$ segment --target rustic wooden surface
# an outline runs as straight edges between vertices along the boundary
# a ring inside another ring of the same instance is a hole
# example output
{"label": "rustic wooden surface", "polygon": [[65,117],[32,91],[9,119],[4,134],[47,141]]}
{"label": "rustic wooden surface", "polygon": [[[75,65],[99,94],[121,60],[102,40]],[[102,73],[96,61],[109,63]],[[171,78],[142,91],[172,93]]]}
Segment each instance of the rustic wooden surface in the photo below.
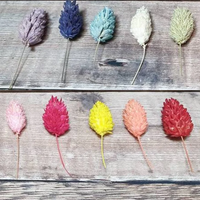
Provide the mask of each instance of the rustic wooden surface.
{"label": "rustic wooden surface", "polygon": [[[59,1],[0,1],[0,119],[1,123],[0,168],[0,200],[30,199],[121,199],[176,199],[187,200],[200,198],[200,133],[199,117],[200,113],[200,97],[199,93],[200,83],[199,63],[198,58],[200,53],[198,50],[200,42],[199,24],[200,15],[199,10],[200,2],[196,1],[185,2],[161,1],[78,1],[84,20],[84,29],[81,35],[71,43],[67,80],[65,84],[60,83],[63,62],[66,45],[66,40],[59,34],[58,22],[63,3]],[[185,140],[195,173],[190,173],[183,148],[180,140],[172,140],[166,137],[161,127],[161,112],[163,101],[169,97],[177,98],[188,110],[195,126],[190,137]],[[18,26],[28,10],[37,7],[42,7],[49,13],[49,23],[44,42],[26,51],[24,58],[24,65],[13,91],[6,92],[15,71],[23,47],[18,37]],[[70,178],[64,171],[59,159],[55,137],[49,134],[43,127],[42,116],[45,107],[52,94],[64,99],[69,111],[71,130],[59,139],[61,151],[67,168],[74,177]],[[190,41],[183,46],[184,64],[184,76],[180,78],[179,71],[178,47],[169,36],[169,24],[172,13],[177,6],[186,7],[192,11],[195,21],[195,31]],[[128,100],[133,98],[137,100],[146,108],[149,125],[148,131],[142,136],[142,144],[154,169],[152,173],[147,166],[137,142],[125,129],[122,120],[122,112]],[[133,87],[129,84],[136,70],[142,55],[142,49],[131,35],[129,30],[131,19],[137,8],[145,5],[151,13],[153,24],[153,33],[148,46],[145,62]],[[115,124],[113,134],[105,137],[104,142],[105,159],[108,169],[103,168],[100,151],[100,138],[89,128],[88,121],[89,110],[98,99],[109,105]],[[104,45],[100,45],[96,63],[92,62],[96,45],[89,32],[89,24],[95,16],[104,6],[112,7],[116,15],[117,26],[114,38]],[[17,141],[15,136],[8,127],[5,118],[5,111],[11,100],[16,100],[23,105],[28,119],[28,123],[20,138],[20,166],[19,179],[16,180]],[[19,88],[20,92],[14,92]]]}
{"label": "rustic wooden surface", "polygon": [[[26,195],[23,190],[31,191],[34,188],[39,191],[43,191],[47,187],[45,181],[50,181],[52,189],[57,197],[61,195],[59,190],[61,181],[68,185],[70,190],[83,185],[88,188],[88,195],[91,188],[107,191],[105,184],[109,182],[111,189],[122,192],[122,200],[125,189],[119,190],[116,188],[126,186],[123,182],[134,184],[130,187],[140,187],[140,182],[159,182],[164,183],[160,190],[167,188],[162,198],[174,187],[168,183],[180,182],[184,182],[189,185],[192,180],[196,185],[191,185],[186,193],[179,195],[186,198],[195,188],[199,188],[198,184],[200,179],[199,159],[200,151],[199,145],[200,139],[199,131],[200,97],[198,93],[158,92],[84,92],[52,93],[14,93],[2,92],[0,96],[0,120],[2,125],[1,132],[1,138],[0,153],[1,157],[0,168],[1,190],[10,196],[14,186],[20,188],[18,195]],[[195,126],[193,131],[190,137],[186,138],[186,142],[195,173],[190,173],[188,167],[183,148],[180,140],[172,140],[166,137],[162,129],[161,122],[161,112],[162,104],[165,99],[171,97],[176,98],[188,108]],[[63,136],[59,138],[61,150],[68,170],[74,175],[71,179],[62,168],[56,146],[55,137],[51,135],[44,129],[41,118],[46,104],[52,95],[56,95],[64,100],[69,110],[70,122],[71,130]],[[148,130],[142,138],[143,145],[148,157],[152,164],[154,169],[153,173],[149,171],[136,140],[130,135],[124,127],[122,120],[122,111],[127,101],[133,97],[142,104],[146,110],[148,118],[149,126]],[[110,108],[115,124],[113,135],[106,136],[104,142],[105,158],[108,169],[104,169],[101,159],[100,148],[100,138],[88,127],[88,119],[89,111],[93,104],[98,100],[105,102]],[[23,104],[27,116],[28,122],[27,128],[23,131],[20,141],[21,150],[20,165],[19,182],[15,182],[16,166],[16,138],[6,124],[5,115],[5,110],[9,102],[14,99]],[[41,192],[33,194],[33,199],[38,196],[46,195]],[[84,198],[83,193],[77,191],[77,198]],[[178,188],[182,189],[188,186],[177,186],[173,189],[178,193]],[[135,194],[130,188],[127,191],[129,197]],[[160,186],[151,184],[149,188],[156,189]],[[141,190],[137,193],[145,196],[147,194]],[[46,190],[47,200],[50,194]],[[8,185],[8,189],[4,190],[6,185]],[[144,183],[143,187],[147,187]],[[95,195],[95,192],[90,194]]]}
{"label": "rustic wooden surface", "polygon": [[[79,2],[79,6],[84,19],[84,28],[80,36],[71,42],[71,47],[68,66],[67,80],[65,84],[61,83],[61,75],[66,45],[66,40],[60,35],[58,27],[59,16],[64,2],[34,1],[36,2],[23,1],[19,2],[3,1],[0,4],[0,56],[1,63],[0,76],[0,89],[7,89],[15,72],[17,64],[22,52],[23,47],[18,36],[18,27],[26,13],[33,8],[38,7],[44,8],[48,12],[49,18],[49,22],[46,35],[43,43],[27,50],[24,56],[24,60],[23,68],[16,83],[15,88],[22,89],[55,89],[108,90],[116,90],[120,89],[127,90],[170,90],[174,90],[178,89],[183,90],[199,90],[200,86],[200,74],[199,61],[200,53],[198,50],[200,43],[199,21],[200,15],[198,8],[200,2],[181,2],[123,1],[119,2],[109,1],[89,1]],[[187,44],[183,46],[184,66],[184,76],[181,77],[179,71],[179,54],[178,47],[169,36],[169,30],[170,20],[174,10],[177,6],[189,8],[193,14],[195,21],[195,30],[191,39]],[[146,58],[141,71],[139,74],[134,86],[130,85],[132,78],[136,71],[142,56],[142,48],[132,36],[130,32],[130,22],[137,9],[145,4],[151,13],[153,25],[153,33],[148,45]],[[89,32],[89,25],[95,15],[105,6],[111,7],[114,11],[116,15],[116,31],[113,39],[105,44],[100,45],[98,52],[96,64],[93,62],[94,52],[96,45]]]}

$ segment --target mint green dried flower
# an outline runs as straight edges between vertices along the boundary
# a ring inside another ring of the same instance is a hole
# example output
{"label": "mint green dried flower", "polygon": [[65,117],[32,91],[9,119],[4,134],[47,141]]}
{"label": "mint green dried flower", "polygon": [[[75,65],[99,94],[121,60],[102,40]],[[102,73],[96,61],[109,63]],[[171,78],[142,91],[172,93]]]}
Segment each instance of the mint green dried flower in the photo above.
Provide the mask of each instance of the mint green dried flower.
{"label": "mint green dried flower", "polygon": [[175,8],[173,15],[171,19],[170,30],[170,35],[173,40],[179,45],[180,55],[181,75],[182,73],[182,60],[181,45],[187,42],[190,38],[194,30],[194,20],[192,14],[188,9],[184,8],[177,8],[176,10]]}

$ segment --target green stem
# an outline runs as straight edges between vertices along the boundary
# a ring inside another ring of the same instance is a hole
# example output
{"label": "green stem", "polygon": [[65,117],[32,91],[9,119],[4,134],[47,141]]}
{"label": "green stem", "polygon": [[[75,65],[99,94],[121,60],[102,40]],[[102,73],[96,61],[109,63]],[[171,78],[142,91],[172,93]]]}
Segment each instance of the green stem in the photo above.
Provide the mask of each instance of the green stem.
{"label": "green stem", "polygon": [[64,62],[63,66],[62,75],[61,82],[64,83],[65,83],[66,79],[67,69],[68,65],[69,53],[70,50],[69,39],[67,39],[67,47],[66,48]]}
{"label": "green stem", "polygon": [[105,168],[106,168],[106,166],[104,158],[103,145],[103,136],[101,134],[101,149],[102,161]]}
{"label": "green stem", "polygon": [[19,75],[20,71],[21,71],[20,66],[22,60],[23,54],[24,56],[25,49],[27,45],[25,44],[20,58],[18,64],[17,69],[10,84],[9,89],[12,89]]}
{"label": "green stem", "polygon": [[143,47],[143,54],[142,59],[136,73],[131,82],[132,86],[133,85],[138,74],[141,68],[144,61],[146,52],[146,48],[147,44],[144,44]]}
{"label": "green stem", "polygon": [[100,37],[96,46],[94,57],[94,61],[96,61],[96,56],[97,52],[100,42]]}
{"label": "green stem", "polygon": [[183,76],[183,72],[182,59],[182,47],[180,43],[179,48],[179,53],[180,59],[179,57],[180,61],[180,75]]}

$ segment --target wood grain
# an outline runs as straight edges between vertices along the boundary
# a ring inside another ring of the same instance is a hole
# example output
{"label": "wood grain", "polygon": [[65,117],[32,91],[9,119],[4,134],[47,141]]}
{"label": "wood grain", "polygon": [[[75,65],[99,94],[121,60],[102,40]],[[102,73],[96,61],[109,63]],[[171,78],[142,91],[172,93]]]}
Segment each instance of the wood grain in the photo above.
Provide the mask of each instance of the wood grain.
{"label": "wood grain", "polygon": [[[26,113],[28,122],[27,127],[23,132],[20,139],[21,150],[19,179],[24,180],[93,180],[100,179],[112,181],[149,180],[157,181],[161,180],[186,181],[200,181],[200,150],[199,146],[200,140],[200,127],[199,123],[200,109],[199,103],[200,97],[198,93],[140,92],[84,92],[54,93],[27,93],[1,93],[0,98],[1,143],[0,148],[0,179],[3,180],[7,179],[11,180],[15,178],[16,170],[16,164],[17,142],[16,138],[6,124],[5,115],[6,108],[11,100],[15,99],[23,105]],[[188,110],[195,126],[191,136],[185,139],[193,167],[195,172],[190,174],[188,167],[184,151],[180,140],[172,140],[166,137],[162,129],[161,122],[161,112],[163,101],[169,97],[177,98]],[[49,134],[43,127],[42,116],[45,106],[52,95],[56,95],[64,100],[69,110],[70,122],[70,132],[59,138],[61,151],[68,170],[73,174],[73,179],[69,178],[63,169],[59,159],[55,137]],[[141,141],[149,159],[152,164],[154,169],[153,173],[150,172],[148,167],[145,162],[138,144],[136,140],[130,135],[124,127],[122,120],[122,112],[127,102],[132,98],[138,100],[144,107],[147,113],[149,126],[148,131],[142,137]],[[108,169],[104,169],[101,158],[100,147],[100,139],[89,127],[88,122],[89,110],[97,100],[101,100],[108,105],[111,111],[115,125],[113,134],[105,137],[104,142],[105,159]]]}
{"label": "wood grain", "polygon": [[[37,7],[45,8],[48,13],[49,18],[49,22],[46,36],[43,43],[27,50],[25,54],[23,68],[19,76],[15,86],[16,89],[54,89],[58,90],[62,89],[67,90],[170,90],[199,90],[200,86],[200,74],[199,61],[200,53],[198,50],[200,42],[199,22],[200,14],[198,9],[200,2],[189,2],[133,1],[122,1],[118,2],[110,1],[78,1],[84,20],[84,28],[80,36],[71,42],[71,47],[68,66],[67,82],[64,84],[60,82],[66,45],[66,41],[59,33],[58,24],[60,13],[63,6],[63,2],[51,1],[21,1],[17,2],[7,1],[0,1],[0,7],[0,89],[7,89],[15,72],[23,47],[18,37],[18,27],[27,11]],[[179,57],[178,47],[169,36],[169,27],[170,21],[173,11],[177,6],[186,7],[192,11],[195,21],[195,31],[192,38],[187,44],[183,46],[184,66],[184,77],[179,75]],[[130,22],[137,9],[144,5],[147,7],[151,14],[153,22],[153,33],[148,46],[146,58],[143,66],[134,86],[130,85],[132,78],[138,67],[142,54],[142,49],[134,38],[130,35]],[[100,45],[96,63],[93,62],[94,51],[96,46],[95,42],[90,35],[89,26],[94,17],[104,6],[112,7],[116,15],[116,31],[113,39],[105,44]]]}
{"label": "wood grain", "polygon": [[173,200],[191,200],[200,198],[200,185],[192,185],[170,184],[138,184],[120,183],[102,182],[98,183],[86,182],[29,182],[12,182],[0,181],[0,199],[14,200],[19,199],[25,200],[27,199],[34,200],[38,199],[45,200],[54,200],[56,199],[63,200],[69,199],[84,200],[82,199],[89,200],[93,199],[98,200],[106,200],[104,199],[114,200],[145,199]]}

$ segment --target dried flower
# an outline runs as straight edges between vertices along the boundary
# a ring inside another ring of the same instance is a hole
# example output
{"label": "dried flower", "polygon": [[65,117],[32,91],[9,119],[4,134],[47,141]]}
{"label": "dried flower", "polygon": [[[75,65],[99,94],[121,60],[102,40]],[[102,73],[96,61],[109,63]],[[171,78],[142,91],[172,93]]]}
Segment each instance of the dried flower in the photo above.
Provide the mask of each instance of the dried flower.
{"label": "dried flower", "polygon": [[58,137],[66,133],[69,129],[69,119],[68,112],[64,103],[61,98],[59,101],[58,98],[52,96],[47,105],[46,104],[45,112],[42,117],[43,118],[44,126],[48,132],[55,136],[56,136],[56,141],[59,154],[61,162],[66,172],[71,176],[67,169],[66,169],[61,153],[59,146]]}
{"label": "dried flower", "polygon": [[21,62],[23,55],[25,51],[26,46],[32,46],[37,44],[41,42],[43,36],[47,21],[46,16],[46,12],[43,10],[39,8],[40,9],[34,9],[29,13],[27,15],[23,20],[22,23],[19,28],[19,35],[24,46],[20,59],[18,63],[18,66],[13,78],[9,87],[9,89],[12,89],[18,77],[21,70],[20,67]]}
{"label": "dried flower", "polygon": [[149,40],[152,30],[151,20],[150,15],[148,10],[147,10],[144,6],[139,9],[137,9],[137,11],[135,15],[133,17],[131,23],[131,27],[130,31],[135,38],[136,38],[138,42],[143,48],[143,56],[141,62],[135,75],[131,83],[132,84],[133,84],[140,70],[144,60],[146,52],[146,48],[147,44],[146,44]]}
{"label": "dried flower", "polygon": [[173,15],[171,19],[170,30],[170,35],[173,40],[179,45],[180,55],[181,75],[182,73],[182,54],[181,45],[187,42],[190,38],[194,30],[194,20],[192,14],[188,9],[184,8],[177,8],[176,10],[175,8]]}
{"label": "dried flower", "polygon": [[19,153],[20,151],[19,138],[23,129],[25,128],[26,124],[26,117],[23,109],[21,105],[16,102],[12,101],[7,109],[6,114],[7,122],[10,128],[17,136],[18,155],[17,164],[17,173],[16,177],[18,178],[19,170]]}
{"label": "dried flower", "polygon": [[97,41],[97,44],[95,52],[94,61],[95,59],[99,43],[102,42],[104,43],[105,42],[109,40],[113,37],[115,26],[115,17],[114,13],[111,8],[105,7],[104,9],[100,11],[98,15],[97,14],[92,22],[91,21],[90,28],[90,32],[95,41]]}
{"label": "dried flower", "polygon": [[41,42],[43,36],[47,21],[46,16],[46,11],[43,10],[43,9],[37,8],[39,9],[34,9],[29,13],[27,15],[22,22],[22,23],[19,28],[19,34],[22,41],[25,46],[32,46]]}
{"label": "dried flower", "polygon": [[61,81],[64,82],[65,82],[66,75],[67,65],[69,54],[69,48],[70,48],[68,44],[69,39],[72,39],[77,36],[80,32],[83,24],[83,20],[81,14],[80,16],[79,7],[77,3],[76,5],[76,0],[70,1],[72,0],[66,0],[66,1],[64,4],[64,9],[65,10],[61,11],[61,15],[59,21],[60,24],[59,27],[61,35],[67,39],[67,46],[65,54],[64,64],[63,66],[62,77]]}
{"label": "dried flower", "polygon": [[125,107],[124,111],[123,112],[123,120],[126,128],[133,136],[137,138],[138,141],[143,154],[146,161],[150,169],[152,170],[152,167],[149,161],[148,160],[141,143],[140,136],[146,132],[148,127],[148,124],[146,114],[144,109],[141,105],[140,103],[133,99],[131,100],[129,100]]}
{"label": "dried flower", "polygon": [[105,159],[104,161],[103,146],[103,139],[104,135],[108,134],[112,134],[114,124],[113,122],[111,113],[108,107],[103,103],[99,101],[97,101],[93,106],[91,110],[90,109],[89,123],[90,127],[98,134],[101,136],[101,151],[103,164],[106,169]]}
{"label": "dried flower", "polygon": [[162,116],[162,120],[163,128],[166,134],[171,137],[181,137],[186,154],[191,171],[192,173],[193,171],[192,166],[189,158],[188,151],[187,151],[183,137],[189,136],[193,128],[193,124],[190,116],[186,108],[184,108],[176,99],[170,98],[172,99],[166,99],[163,105]]}

